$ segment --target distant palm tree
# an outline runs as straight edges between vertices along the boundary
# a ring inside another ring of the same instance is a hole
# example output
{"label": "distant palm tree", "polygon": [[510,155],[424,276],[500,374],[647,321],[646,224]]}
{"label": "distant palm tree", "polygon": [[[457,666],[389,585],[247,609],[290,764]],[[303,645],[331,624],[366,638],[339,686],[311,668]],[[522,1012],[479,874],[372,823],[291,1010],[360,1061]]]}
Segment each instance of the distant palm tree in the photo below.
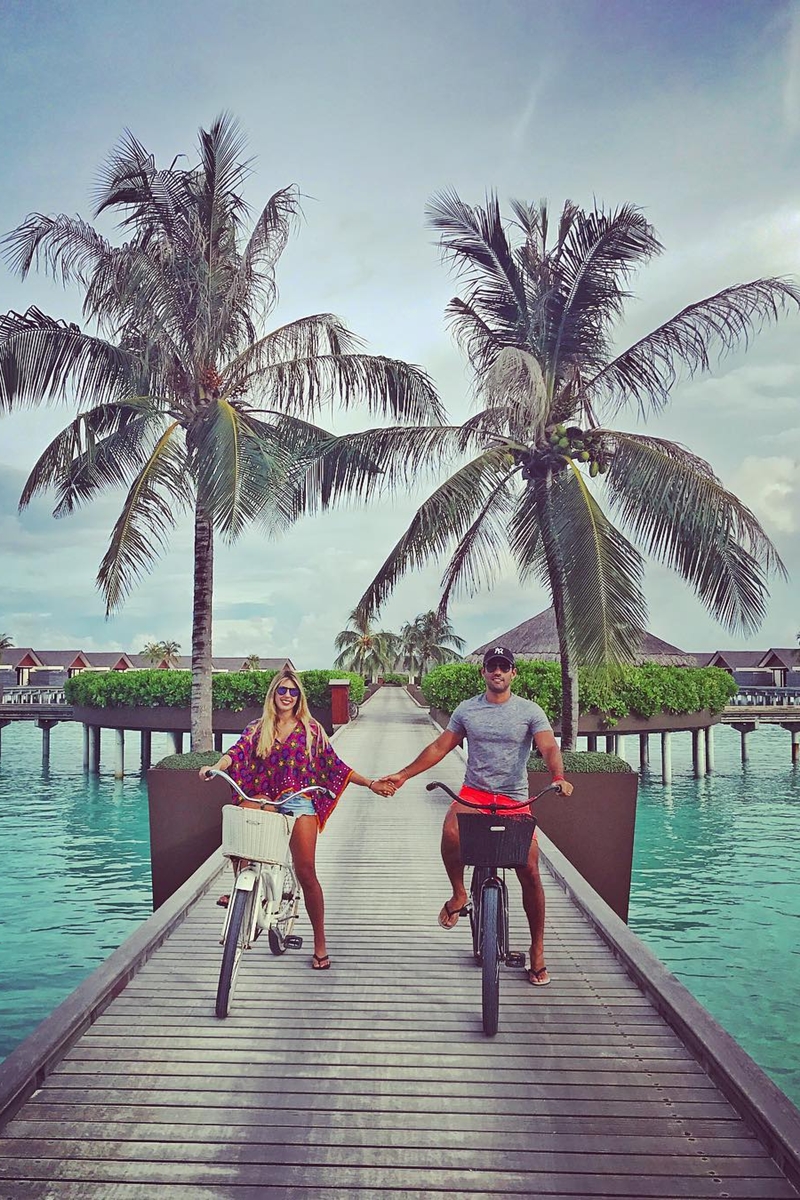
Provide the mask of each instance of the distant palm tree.
{"label": "distant palm tree", "polygon": [[154,666],[163,661],[164,657],[163,644],[159,642],[146,643],[139,654],[146,659]]}
{"label": "distant palm tree", "polygon": [[180,644],[175,641],[164,641],[159,643],[162,654],[169,667],[176,667],[179,660]]}
{"label": "distant palm tree", "polygon": [[260,670],[260,656],[257,654],[250,654],[245,659],[243,665],[245,670]]}
{"label": "distant palm tree", "polygon": [[465,648],[465,641],[456,635],[450,622],[445,614],[433,610],[417,616],[413,622],[407,623],[401,628],[400,635],[401,652],[404,662],[404,668],[413,678],[420,677],[434,666],[459,660],[463,657],[460,652]]}
{"label": "distant palm tree", "polygon": [[[799,289],[782,280],[762,279],[729,288],[687,307],[619,354],[616,328],[628,298],[630,273],[663,250],[642,212],[628,205],[611,212],[566,204],[553,229],[547,207],[513,202],[511,223],[504,223],[496,197],[472,209],[450,192],[434,199],[428,212],[445,256],[463,281],[463,294],[450,301],[446,313],[470,361],[481,408],[461,429],[462,448],[473,456],[426,500],[362,597],[357,612],[369,621],[406,570],[453,550],[443,578],[442,613],[455,587],[472,592],[483,582],[494,583],[509,552],[522,580],[535,578],[550,588],[560,643],[563,693],[562,745],[574,747],[578,717],[577,663],[606,664],[628,661],[637,651],[646,623],[642,550],[676,570],[724,627],[752,632],[764,618],[768,575],[785,572],[780,557],[752,512],[720,483],[709,464],[673,441],[615,430],[599,418],[632,407],[643,419],[665,407],[678,377],[708,370],[714,345],[723,353],[747,342],[759,327],[800,304]],[[449,429],[431,444],[431,455],[442,457],[452,444]],[[603,483],[602,495],[617,524],[602,509],[591,478]]]}
{"label": "distant palm tree", "polygon": [[355,672],[371,679],[392,669],[397,657],[398,649],[398,639],[395,634],[384,630],[378,630],[368,623],[360,619],[356,613],[351,613],[348,622],[349,627],[341,631],[335,638],[335,649],[340,652],[334,661],[335,666]]}
{"label": "distant palm tree", "polygon": [[[55,487],[60,517],[109,487],[127,486],[128,492],[97,578],[109,612],[115,610],[163,550],[177,519],[188,511],[194,523],[194,596],[192,630],[192,748],[210,749],[213,558],[215,534],[232,542],[253,521],[271,534],[343,497],[363,497],[374,487],[377,474],[392,465],[401,477],[408,443],[420,440],[418,427],[441,419],[441,406],[426,373],[400,361],[362,353],[357,338],[332,314],[314,314],[265,333],[262,325],[277,303],[275,270],[300,207],[295,186],[275,192],[248,231],[249,212],[241,189],[251,169],[237,125],[225,115],[199,134],[199,163],[185,168],[158,169],[153,155],[127,133],[101,172],[94,214],[119,213],[125,241],[115,245],[80,217],[31,215],[4,240],[9,266],[24,278],[35,264],[66,286],[78,284],[92,333],[33,309],[0,317],[0,409],[73,396],[82,411],[47,448],[31,472],[20,501],[23,508],[39,492]],[[311,422],[332,399],[415,427],[377,430],[338,438]]]}

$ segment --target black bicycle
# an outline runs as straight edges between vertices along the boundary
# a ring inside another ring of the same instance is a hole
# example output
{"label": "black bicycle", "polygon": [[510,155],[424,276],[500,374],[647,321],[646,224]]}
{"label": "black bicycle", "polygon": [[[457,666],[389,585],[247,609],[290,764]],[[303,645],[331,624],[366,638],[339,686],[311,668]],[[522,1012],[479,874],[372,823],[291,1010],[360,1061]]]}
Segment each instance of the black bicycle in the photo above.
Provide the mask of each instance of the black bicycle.
{"label": "black bicycle", "polygon": [[533,816],[525,817],[515,815],[531,807],[536,801],[549,792],[562,793],[560,783],[552,783],[535,796],[521,802],[503,801],[502,810],[496,803],[478,804],[458,796],[444,783],[435,780],[426,786],[428,791],[440,788],[461,804],[480,811],[473,814],[457,813],[462,861],[473,867],[468,908],[475,960],[482,966],[482,1012],[484,1033],[491,1037],[497,1033],[499,1022],[499,992],[500,966],[520,967],[525,965],[525,955],[509,951],[508,896],[504,870],[523,866],[527,863],[536,822]]}

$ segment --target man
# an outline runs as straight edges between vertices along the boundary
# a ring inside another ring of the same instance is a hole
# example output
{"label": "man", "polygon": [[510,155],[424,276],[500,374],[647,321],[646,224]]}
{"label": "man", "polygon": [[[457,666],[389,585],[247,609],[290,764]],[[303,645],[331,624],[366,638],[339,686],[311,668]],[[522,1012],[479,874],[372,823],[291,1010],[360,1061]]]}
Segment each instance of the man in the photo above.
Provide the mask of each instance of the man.
{"label": "man", "polygon": [[[398,788],[413,777],[437,764],[455,747],[467,740],[467,772],[460,796],[477,803],[502,802],[506,797],[516,801],[528,799],[526,765],[534,742],[555,781],[566,796],[574,789],[565,779],[561,753],[545,713],[538,704],[513,694],[510,687],[516,674],[514,654],[503,646],[494,646],[484,654],[482,672],[486,692],[463,702],[455,709],[445,730],[406,767],[386,779]],[[545,898],[538,867],[538,845],[534,835],[527,865],[516,870],[522,889],[523,904],[531,931],[529,982],[536,987],[551,983],[544,959]],[[439,925],[451,930],[468,910],[458,830],[457,813],[475,811],[453,801],[444,819],[441,847],[442,858],[452,886],[452,894],[439,913]]]}

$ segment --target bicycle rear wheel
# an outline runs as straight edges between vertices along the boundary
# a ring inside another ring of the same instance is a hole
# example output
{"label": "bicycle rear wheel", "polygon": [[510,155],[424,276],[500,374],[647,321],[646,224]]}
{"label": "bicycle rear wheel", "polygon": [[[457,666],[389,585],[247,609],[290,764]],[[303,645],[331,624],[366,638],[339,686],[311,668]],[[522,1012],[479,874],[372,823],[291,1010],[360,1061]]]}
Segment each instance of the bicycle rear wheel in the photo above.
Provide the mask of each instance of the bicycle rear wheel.
{"label": "bicycle rear wheel", "polygon": [[482,984],[482,1005],[483,1027],[485,1035],[491,1037],[497,1033],[499,1021],[499,986],[500,964],[499,935],[500,901],[500,890],[495,887],[486,887],[482,895],[481,930]]}
{"label": "bicycle rear wheel", "polygon": [[216,1016],[221,1019],[227,1016],[233,995],[246,935],[246,918],[252,893],[242,890],[234,890],[231,900],[233,905],[226,935],[221,964],[215,1007]]}

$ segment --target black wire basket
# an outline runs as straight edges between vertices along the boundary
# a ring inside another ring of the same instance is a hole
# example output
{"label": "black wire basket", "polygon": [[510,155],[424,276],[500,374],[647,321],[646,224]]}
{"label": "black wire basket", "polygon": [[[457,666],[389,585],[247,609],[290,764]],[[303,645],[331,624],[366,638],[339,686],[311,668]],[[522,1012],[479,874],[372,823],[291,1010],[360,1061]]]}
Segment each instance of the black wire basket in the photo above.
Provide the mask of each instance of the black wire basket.
{"label": "black wire basket", "polygon": [[515,817],[457,813],[462,859],[465,864],[484,867],[520,867],[527,863],[536,822],[532,817]]}

